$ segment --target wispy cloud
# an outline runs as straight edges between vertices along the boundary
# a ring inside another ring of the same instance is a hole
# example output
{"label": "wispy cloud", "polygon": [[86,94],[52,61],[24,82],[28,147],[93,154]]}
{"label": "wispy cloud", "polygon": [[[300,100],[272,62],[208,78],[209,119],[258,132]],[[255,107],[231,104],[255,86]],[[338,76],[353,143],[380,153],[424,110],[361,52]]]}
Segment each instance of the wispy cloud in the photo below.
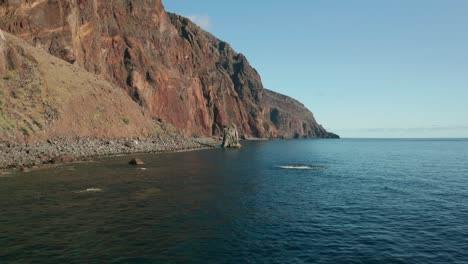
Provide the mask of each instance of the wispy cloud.
{"label": "wispy cloud", "polygon": [[190,19],[190,20],[205,30],[208,30],[212,28],[211,20],[209,16],[205,14],[194,14],[186,16]]}

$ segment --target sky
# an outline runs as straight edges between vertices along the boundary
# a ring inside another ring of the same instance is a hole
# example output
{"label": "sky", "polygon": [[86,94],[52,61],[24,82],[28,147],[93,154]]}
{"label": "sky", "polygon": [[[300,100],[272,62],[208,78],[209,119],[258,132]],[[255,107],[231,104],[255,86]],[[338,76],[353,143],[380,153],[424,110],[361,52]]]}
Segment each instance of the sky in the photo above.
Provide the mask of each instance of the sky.
{"label": "sky", "polygon": [[328,130],[347,138],[360,137],[385,138],[393,137],[414,138],[468,137],[468,0],[355,0],[351,1],[341,0],[242,0],[230,1],[208,0],[162,0],[167,11],[187,16],[204,29],[230,44],[236,51],[244,54],[252,66],[257,69],[266,88],[288,95],[299,100],[313,112],[318,122]]}

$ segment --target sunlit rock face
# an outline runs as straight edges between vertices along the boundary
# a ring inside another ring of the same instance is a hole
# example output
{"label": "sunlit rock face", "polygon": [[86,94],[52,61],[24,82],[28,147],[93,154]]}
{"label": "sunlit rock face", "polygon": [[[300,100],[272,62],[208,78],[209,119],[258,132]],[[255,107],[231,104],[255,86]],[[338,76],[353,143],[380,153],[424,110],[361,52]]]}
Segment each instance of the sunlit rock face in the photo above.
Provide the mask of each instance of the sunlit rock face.
{"label": "sunlit rock face", "polygon": [[235,126],[230,126],[232,127],[225,127],[223,130],[223,138],[222,147],[225,148],[241,148],[241,145],[239,141],[239,137],[237,129]]}
{"label": "sunlit rock face", "polygon": [[[143,107],[147,108],[152,116],[171,122],[187,135],[209,136],[222,134],[223,127],[232,123],[236,125],[241,136],[249,137],[332,137],[322,127],[318,125],[310,112],[304,116],[302,110],[297,114],[294,109],[280,103],[288,97],[266,92],[262,84],[260,76],[243,55],[234,51],[229,45],[206,32],[186,18],[166,12],[160,0],[142,0],[138,1],[122,0],[1,0],[0,5],[0,28],[16,35],[66,61],[75,64],[116,84],[127,91],[129,95]],[[277,98],[273,100],[265,99],[265,92],[269,98]],[[268,103],[275,100],[275,108]]]}

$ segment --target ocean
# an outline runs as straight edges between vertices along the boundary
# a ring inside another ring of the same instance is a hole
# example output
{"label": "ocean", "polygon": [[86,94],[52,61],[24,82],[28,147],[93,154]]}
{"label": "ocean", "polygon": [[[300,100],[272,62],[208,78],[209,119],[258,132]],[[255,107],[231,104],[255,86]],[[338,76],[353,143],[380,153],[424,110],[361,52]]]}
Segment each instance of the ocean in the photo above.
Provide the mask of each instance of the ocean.
{"label": "ocean", "polygon": [[339,140],[296,140],[245,142],[244,148],[237,150],[212,149],[180,153],[135,155],[145,161],[145,166],[135,167],[128,166],[129,156],[98,158],[94,162],[70,164],[44,170],[0,175],[0,263],[425,263],[468,263],[468,139],[343,139]]}

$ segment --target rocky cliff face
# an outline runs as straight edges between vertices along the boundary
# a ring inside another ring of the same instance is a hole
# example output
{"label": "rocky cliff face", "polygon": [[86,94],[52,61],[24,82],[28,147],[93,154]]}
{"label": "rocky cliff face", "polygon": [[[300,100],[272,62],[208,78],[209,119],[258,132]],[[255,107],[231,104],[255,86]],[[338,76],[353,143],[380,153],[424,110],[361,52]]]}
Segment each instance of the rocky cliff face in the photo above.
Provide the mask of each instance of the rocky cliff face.
{"label": "rocky cliff face", "polygon": [[264,119],[270,121],[268,129],[271,133],[271,137],[276,138],[339,138],[339,136],[335,134],[326,131],[322,126],[318,124],[313,115],[303,104],[296,100],[287,96],[265,89],[264,90],[265,114]]}
{"label": "rocky cliff face", "polygon": [[67,63],[47,53],[40,49],[34,48],[21,39],[8,34],[0,34],[0,140],[29,141],[42,140],[54,137],[78,137],[111,138],[147,136],[162,134],[162,129],[149,115],[144,113],[134,101],[130,99],[124,91],[76,66]]}
{"label": "rocky cliff face", "polygon": [[66,61],[77,65],[125,89],[132,98],[149,111],[152,116],[169,121],[188,135],[221,135],[224,127],[232,123],[238,127],[240,135],[258,137],[333,137],[316,123],[311,113],[300,108],[288,108],[288,98],[266,91],[256,70],[251,67],[244,56],[234,51],[228,44],[217,39],[185,18],[165,12],[161,0],[141,0],[137,2],[128,0],[1,0],[0,5],[0,28],[12,33]]}

